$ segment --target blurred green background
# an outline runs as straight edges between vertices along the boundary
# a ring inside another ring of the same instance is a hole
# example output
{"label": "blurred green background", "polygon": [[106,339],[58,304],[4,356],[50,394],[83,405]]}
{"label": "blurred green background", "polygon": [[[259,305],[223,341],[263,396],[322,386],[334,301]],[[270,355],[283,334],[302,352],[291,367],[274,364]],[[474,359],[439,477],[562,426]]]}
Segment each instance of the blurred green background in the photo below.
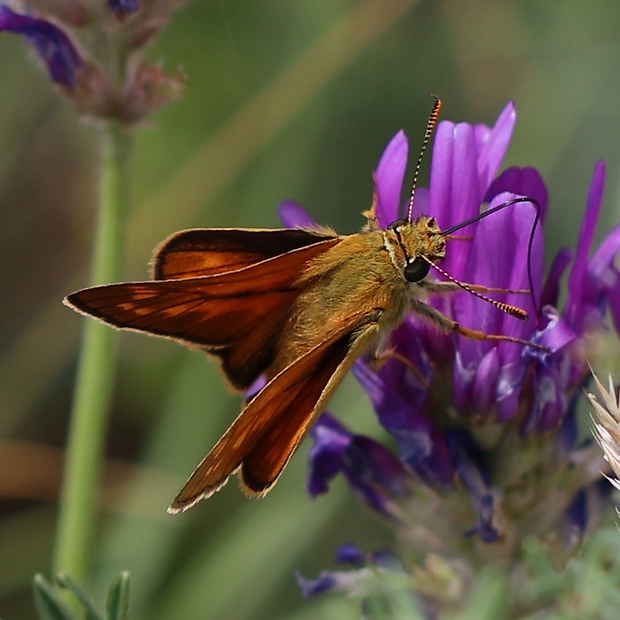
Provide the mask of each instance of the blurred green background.
{"label": "blurred green background", "polygon": [[[601,232],[618,222],[620,141],[620,5],[616,0],[584,1],[400,0],[227,1],[193,3],[179,13],[148,55],[172,73],[180,64],[188,75],[186,95],[157,114],[153,124],[136,131],[132,223],[127,242],[126,279],[145,279],[152,249],[170,233],[192,226],[279,227],[276,207],[283,198],[297,198],[320,221],[346,234],[358,230],[371,199],[371,174],[385,145],[397,130],[404,127],[417,151],[434,93],[444,98],[443,118],[492,124],[508,100],[515,99],[520,120],[506,164],[537,166],[547,181],[552,201],[548,222],[549,255],[561,245],[574,245],[594,163],[601,157],[608,162],[608,180]],[[309,577],[333,565],[333,554],[341,542],[354,541],[369,550],[390,544],[389,532],[362,510],[340,479],[330,494],[312,502],[305,493],[306,442],[268,499],[247,501],[234,483],[187,514],[171,517],[164,511],[182,483],[238,412],[239,399],[229,395],[215,365],[173,343],[124,333],[102,493],[102,517],[97,533],[94,583],[88,586],[99,601],[107,583],[121,569],[131,570],[132,619],[358,618],[357,603],[328,597],[304,603],[293,578],[297,568]],[[49,572],[64,446],[81,319],[59,303],[64,295],[87,284],[97,177],[97,136],[54,93],[20,39],[0,35],[0,196],[2,207],[0,278],[2,282],[0,353],[0,613],[3,620],[34,618],[29,585],[34,572]],[[382,436],[361,389],[349,377],[329,408],[358,431]]]}

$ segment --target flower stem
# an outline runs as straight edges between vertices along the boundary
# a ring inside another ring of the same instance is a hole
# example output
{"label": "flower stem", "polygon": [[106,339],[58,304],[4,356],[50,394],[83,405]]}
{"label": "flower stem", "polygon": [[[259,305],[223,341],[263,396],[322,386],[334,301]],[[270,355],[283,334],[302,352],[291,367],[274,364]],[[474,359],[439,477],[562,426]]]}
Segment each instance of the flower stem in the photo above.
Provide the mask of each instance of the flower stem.
{"label": "flower stem", "polygon": [[[91,547],[97,509],[97,492],[106,436],[115,370],[114,362],[116,335],[110,327],[88,319],[84,326],[69,431],[66,462],[53,562],[54,572],[63,571],[78,583],[83,583],[88,575],[91,556]],[[120,279],[129,196],[129,167],[131,139],[127,129],[113,122],[108,122],[102,129],[102,166],[99,205],[91,280],[92,285],[114,282]]]}

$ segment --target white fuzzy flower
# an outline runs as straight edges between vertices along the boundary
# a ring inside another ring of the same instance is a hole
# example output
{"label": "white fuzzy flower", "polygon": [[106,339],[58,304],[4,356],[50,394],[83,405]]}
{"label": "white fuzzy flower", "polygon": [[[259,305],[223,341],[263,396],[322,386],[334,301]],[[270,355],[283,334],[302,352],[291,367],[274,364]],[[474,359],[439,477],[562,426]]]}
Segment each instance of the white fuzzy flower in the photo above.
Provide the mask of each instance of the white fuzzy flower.
{"label": "white fuzzy flower", "polygon": [[[608,390],[603,386],[595,375],[593,374],[601,400],[591,393],[587,394],[597,416],[593,418],[594,425],[593,434],[604,452],[604,456],[616,474],[620,479],[620,404],[618,395],[614,387],[611,377],[609,379],[609,385]],[[609,479],[613,485],[620,490],[620,480]]]}

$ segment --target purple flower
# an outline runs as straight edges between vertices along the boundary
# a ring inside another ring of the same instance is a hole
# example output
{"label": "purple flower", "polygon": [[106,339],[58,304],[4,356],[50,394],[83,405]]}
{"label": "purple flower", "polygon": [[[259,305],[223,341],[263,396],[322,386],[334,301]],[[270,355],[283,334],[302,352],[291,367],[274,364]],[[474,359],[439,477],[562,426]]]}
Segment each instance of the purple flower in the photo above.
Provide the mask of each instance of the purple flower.
{"label": "purple flower", "polygon": [[[41,14],[36,16],[20,14],[0,4],[0,30],[23,35],[33,46],[53,81],[63,87],[59,90],[82,115],[100,119],[114,120],[124,125],[133,125],[141,122],[156,110],[181,95],[185,78],[181,68],[173,75],[168,75],[160,65],[149,63],[140,57],[139,50],[154,39],[185,1],[141,4],[138,0],[109,0],[106,11],[99,10],[95,3],[85,3],[80,0],[63,1],[35,3]],[[94,34],[98,29],[116,52],[111,55],[97,42],[101,39]],[[120,58],[123,62],[122,66],[117,65]]]}
{"label": "purple flower", "polygon": [[365,553],[357,546],[349,543],[340,547],[335,560],[341,564],[352,564],[360,567],[354,571],[322,571],[316,579],[309,579],[297,572],[296,579],[304,597],[309,597],[328,592],[344,592],[358,594],[362,597],[384,580],[396,577],[404,577],[400,584],[406,583],[406,570],[400,558],[391,549],[384,549],[370,553]]}
{"label": "purple flower", "polygon": [[12,32],[23,35],[34,47],[37,53],[45,65],[52,80],[61,85],[71,88],[75,86],[77,79],[77,72],[83,66],[83,62],[75,46],[65,32],[50,22],[45,20],[18,14],[5,6],[0,6],[0,31]]}
{"label": "purple flower", "polygon": [[[477,566],[481,562],[519,558],[524,536],[555,537],[559,554],[572,554],[581,535],[602,512],[591,507],[609,504],[600,485],[598,455],[587,446],[577,446],[575,406],[597,352],[589,344],[610,331],[605,317],[608,308],[617,330],[620,326],[620,273],[614,261],[620,252],[620,226],[610,233],[592,255],[592,244],[602,202],[606,166],[601,162],[595,167],[576,253],[563,248],[554,260],[545,279],[543,226],[550,198],[540,173],[530,166],[499,171],[517,121],[514,105],[508,104],[493,127],[443,121],[438,126],[433,150],[429,189],[417,188],[413,216],[431,215],[444,231],[477,216],[485,202],[489,210],[512,201],[516,202],[448,236],[447,257],[439,266],[458,281],[514,291],[487,295],[526,311],[530,321],[521,321],[465,291],[431,297],[428,302],[466,328],[543,345],[547,351],[504,340],[480,339],[442,333],[422,317],[412,314],[393,332],[389,345],[394,354],[378,370],[362,358],[353,371],[368,394],[380,423],[395,440],[399,462],[386,456],[386,448],[368,438],[360,438],[329,416],[323,416],[313,430],[314,444],[310,456],[310,490],[313,495],[327,491],[330,479],[342,472],[359,497],[376,512],[386,516],[400,539],[404,558],[414,556],[424,563],[425,554],[437,554]],[[383,229],[404,216],[403,189],[409,146],[402,130],[389,143],[375,171],[376,218]],[[280,210],[286,225],[315,225],[298,204],[287,201]],[[568,295],[561,305],[560,280],[568,272]],[[458,569],[458,579],[470,584],[473,572]],[[535,517],[553,497],[544,521]],[[331,587],[346,589],[341,575]],[[583,469],[575,486],[575,467]],[[482,544],[466,547],[466,538]],[[445,278],[431,269],[431,278]]]}
{"label": "purple flower", "polygon": [[139,0],[108,0],[108,5],[111,11],[115,12],[114,13],[126,15],[137,12],[141,8]]}
{"label": "purple flower", "polygon": [[315,442],[309,456],[310,464],[310,473],[308,487],[310,494],[315,496],[328,490],[328,482],[339,473],[344,473],[350,485],[367,505],[382,515],[391,518],[398,518],[393,498],[406,493],[406,472],[400,461],[383,445],[367,437],[352,434],[341,424],[326,412],[311,432]]}

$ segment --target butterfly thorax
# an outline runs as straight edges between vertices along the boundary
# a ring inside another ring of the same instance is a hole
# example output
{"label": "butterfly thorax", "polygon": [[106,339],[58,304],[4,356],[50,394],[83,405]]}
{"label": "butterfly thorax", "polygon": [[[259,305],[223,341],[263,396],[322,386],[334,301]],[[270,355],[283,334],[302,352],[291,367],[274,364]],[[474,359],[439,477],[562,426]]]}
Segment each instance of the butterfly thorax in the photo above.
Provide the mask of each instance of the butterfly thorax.
{"label": "butterfly thorax", "polygon": [[[300,275],[297,284],[302,291],[295,301],[280,338],[280,343],[286,343],[286,349],[280,348],[275,357],[277,362],[270,372],[276,372],[321,342],[332,333],[340,332],[348,321],[354,322],[356,317],[375,314],[381,333],[387,334],[402,321],[411,307],[411,296],[420,296],[421,289],[404,275],[409,261],[423,253],[433,261],[442,259],[445,255],[445,242],[432,218],[422,218],[413,223],[408,223],[386,230],[377,229],[340,237],[339,243],[312,259]],[[374,346],[381,349],[381,343],[377,342]]]}

